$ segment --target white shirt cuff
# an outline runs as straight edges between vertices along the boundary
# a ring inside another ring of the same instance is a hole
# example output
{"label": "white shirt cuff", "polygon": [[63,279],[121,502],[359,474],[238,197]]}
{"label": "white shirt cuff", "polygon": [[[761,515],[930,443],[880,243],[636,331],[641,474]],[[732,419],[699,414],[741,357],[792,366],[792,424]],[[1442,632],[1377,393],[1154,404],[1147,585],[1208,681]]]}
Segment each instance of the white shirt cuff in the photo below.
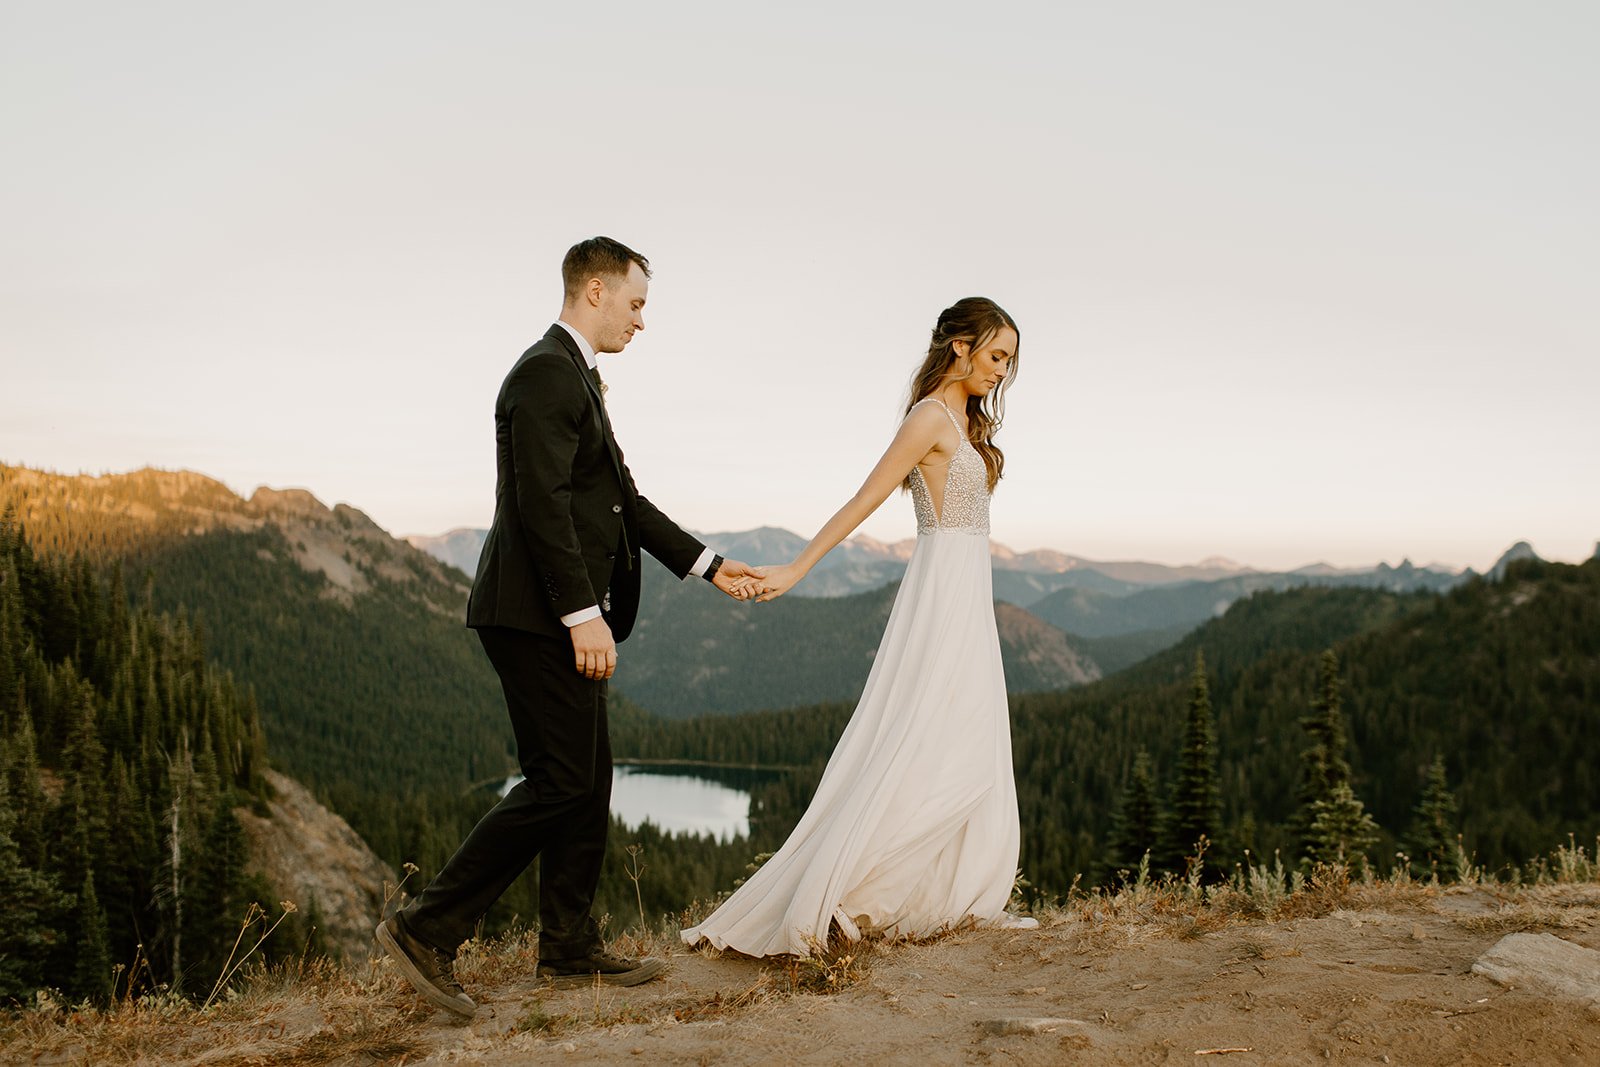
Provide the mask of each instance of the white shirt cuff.
{"label": "white shirt cuff", "polygon": [[706,577],[706,572],[717,554],[714,549],[707,547],[686,575],[684,581],[698,577],[702,578]]}
{"label": "white shirt cuff", "polygon": [[602,616],[601,608],[596,605],[560,617],[560,621],[570,629],[580,624]]}

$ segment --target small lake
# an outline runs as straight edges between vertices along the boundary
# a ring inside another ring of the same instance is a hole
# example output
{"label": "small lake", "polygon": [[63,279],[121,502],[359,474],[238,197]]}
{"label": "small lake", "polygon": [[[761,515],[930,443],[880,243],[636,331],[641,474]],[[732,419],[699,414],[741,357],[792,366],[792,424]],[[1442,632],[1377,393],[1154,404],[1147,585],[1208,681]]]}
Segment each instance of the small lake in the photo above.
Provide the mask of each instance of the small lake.
{"label": "small lake", "polygon": [[[777,771],[683,763],[616,763],[610,811],[629,827],[636,827],[647,820],[665,832],[708,834],[722,840],[749,834],[750,789],[757,783],[777,777]],[[502,796],[523,778],[519,774],[508,777],[498,790]]]}

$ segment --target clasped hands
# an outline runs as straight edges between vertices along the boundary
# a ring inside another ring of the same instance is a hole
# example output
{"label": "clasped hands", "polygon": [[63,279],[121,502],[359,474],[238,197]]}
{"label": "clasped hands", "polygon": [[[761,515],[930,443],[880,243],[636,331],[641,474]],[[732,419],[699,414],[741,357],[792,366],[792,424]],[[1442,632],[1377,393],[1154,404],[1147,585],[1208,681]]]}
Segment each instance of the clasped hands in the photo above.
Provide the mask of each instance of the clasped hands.
{"label": "clasped hands", "polygon": [[782,565],[772,565],[747,569],[747,574],[734,580],[725,592],[737,599],[765,602],[775,599],[790,590],[806,573],[795,563]]}

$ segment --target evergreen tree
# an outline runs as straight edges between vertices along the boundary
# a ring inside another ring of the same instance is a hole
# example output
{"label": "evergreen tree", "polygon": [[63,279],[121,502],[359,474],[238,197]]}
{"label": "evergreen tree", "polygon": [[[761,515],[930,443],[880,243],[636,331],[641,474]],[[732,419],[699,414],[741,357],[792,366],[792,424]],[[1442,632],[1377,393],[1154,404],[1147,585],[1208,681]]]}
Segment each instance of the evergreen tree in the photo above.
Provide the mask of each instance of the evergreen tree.
{"label": "evergreen tree", "polygon": [[1422,795],[1414,810],[1412,823],[1407,836],[1414,870],[1420,875],[1445,873],[1447,877],[1456,875],[1457,802],[1448,787],[1444,757],[1438,753],[1431,763]]}
{"label": "evergreen tree", "polygon": [[[18,693],[24,654],[23,611],[19,578],[16,567],[4,543],[0,543],[0,736],[11,731],[16,708],[11,702]],[[4,522],[0,520],[0,537],[9,537],[5,530]]]}
{"label": "evergreen tree", "polygon": [[1189,858],[1195,855],[1202,837],[1214,842],[1218,834],[1221,807],[1217,771],[1216,737],[1206,669],[1203,653],[1197,650],[1190,688],[1190,694],[1170,811],[1164,867],[1178,873],[1184,872]]}
{"label": "evergreen tree", "polygon": [[200,978],[221,974],[230,945],[248,906],[244,871],[248,858],[244,830],[233,810],[229,797],[225,795],[217,799],[202,835],[202,845],[183,890],[189,898],[183,910],[186,943],[197,947],[187,968]]}
{"label": "evergreen tree", "polygon": [[45,974],[48,985],[62,990],[74,999],[91,994],[78,988],[80,957],[96,943],[102,959],[88,962],[94,966],[105,962],[106,948],[105,922],[96,899],[89,908],[82,888],[87,885],[93,898],[93,877],[92,830],[86,810],[84,790],[80,781],[75,777],[69,779],[62,800],[49,815],[50,843],[46,871],[63,890],[70,886],[76,890],[61,924],[61,936],[56,939]]}
{"label": "evergreen tree", "polygon": [[0,775],[0,947],[0,1003],[30,998],[34,991],[45,985],[46,969],[53,945],[61,936],[59,926],[70,900],[47,875],[24,864],[11,834],[15,820],[5,776]]}
{"label": "evergreen tree", "polygon": [[1331,648],[1321,655],[1317,693],[1312,702],[1312,714],[1301,718],[1300,723],[1310,740],[1300,757],[1300,775],[1296,793],[1296,812],[1291,824],[1301,856],[1309,857],[1316,850],[1319,838],[1312,829],[1320,810],[1317,806],[1331,803],[1338,786],[1349,784],[1351,771],[1345,756],[1347,742],[1342,710],[1338,657]]}
{"label": "evergreen tree", "polygon": [[1366,852],[1378,839],[1378,827],[1346,782],[1336,785],[1328,798],[1314,803],[1311,827],[1311,844],[1307,858],[1313,863],[1342,863],[1363,869],[1368,863]]}
{"label": "evergreen tree", "polygon": [[42,868],[46,858],[48,799],[44,791],[36,749],[31,716],[25,702],[18,699],[22,705],[17,716],[17,727],[6,747],[5,774],[0,776],[8,786],[15,820],[12,836],[23,866]]}
{"label": "evergreen tree", "polygon": [[1161,815],[1153,773],[1148,753],[1141,748],[1137,754],[1126,786],[1115,814],[1105,859],[1106,881],[1114,879],[1120,871],[1136,871],[1146,853],[1158,847]]}
{"label": "evergreen tree", "polygon": [[111,994],[112,977],[107,922],[95,891],[92,869],[86,870],[73,911],[71,925],[75,938],[72,968],[65,990],[72,998],[87,998],[100,1003]]}

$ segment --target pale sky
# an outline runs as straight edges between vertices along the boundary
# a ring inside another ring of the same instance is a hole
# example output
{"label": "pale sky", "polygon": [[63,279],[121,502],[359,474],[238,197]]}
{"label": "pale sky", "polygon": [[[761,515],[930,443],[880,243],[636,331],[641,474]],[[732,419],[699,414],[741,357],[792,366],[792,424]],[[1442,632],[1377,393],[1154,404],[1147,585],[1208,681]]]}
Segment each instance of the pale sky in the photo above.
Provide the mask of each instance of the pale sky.
{"label": "pale sky", "polygon": [[[1021,366],[1000,438],[1009,465],[994,507],[994,538],[1016,548],[1182,563],[1217,554],[1263,567],[1412,560],[1482,567],[1522,537],[1549,559],[1586,559],[1600,532],[1600,4],[1387,3],[747,4],[6,4],[0,10],[0,371],[0,460],[63,471],[195,468],[246,494],[264,482],[356,505],[397,536],[489,523],[493,501],[492,403],[502,376],[559,312],[559,259],[573,241],[604,232],[647,254],[655,269],[643,334],[603,364],[615,426],[641,489],[684,526],[707,531],[778,524],[809,536],[854,490],[891,436],[938,310],[966,294],[991,295],[1020,322]],[[894,497],[863,529],[886,540],[913,534],[910,502]]]}

